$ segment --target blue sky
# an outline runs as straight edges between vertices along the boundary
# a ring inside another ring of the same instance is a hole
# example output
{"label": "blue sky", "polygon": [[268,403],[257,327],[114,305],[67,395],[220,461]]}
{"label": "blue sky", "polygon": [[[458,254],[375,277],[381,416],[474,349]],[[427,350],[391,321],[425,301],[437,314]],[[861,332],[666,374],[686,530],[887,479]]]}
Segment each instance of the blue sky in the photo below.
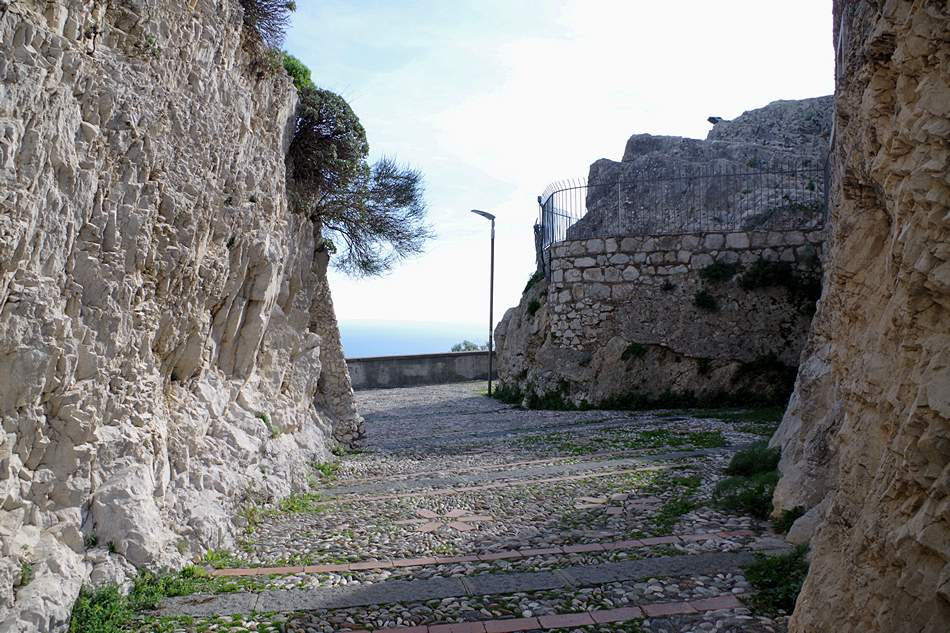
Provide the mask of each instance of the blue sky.
{"label": "blue sky", "polygon": [[387,154],[420,170],[426,176],[431,222],[438,236],[423,255],[380,279],[353,279],[332,271],[330,282],[338,318],[354,319],[483,323],[487,340],[488,302],[489,222],[469,212],[479,208],[497,216],[494,322],[515,305],[534,266],[532,226],[537,217],[537,197],[550,182],[587,176],[589,165],[599,158],[620,159],[628,136],[645,133],[704,138],[710,127],[705,119],[713,115],[729,119],[775,100],[813,97],[833,93],[833,61],[830,1],[653,1],[427,0],[304,0],[300,2],[284,47],[310,67],[314,83],[346,97],[367,130],[372,160]]}

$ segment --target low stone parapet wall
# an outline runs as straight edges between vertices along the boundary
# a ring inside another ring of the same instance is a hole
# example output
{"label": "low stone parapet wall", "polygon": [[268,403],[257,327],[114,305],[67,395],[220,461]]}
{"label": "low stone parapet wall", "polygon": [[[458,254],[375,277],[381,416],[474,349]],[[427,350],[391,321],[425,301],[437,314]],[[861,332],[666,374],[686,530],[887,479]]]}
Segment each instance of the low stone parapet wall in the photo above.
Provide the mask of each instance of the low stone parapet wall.
{"label": "low stone parapet wall", "polygon": [[[488,380],[489,358],[489,351],[474,351],[431,354],[354,358],[346,360],[353,390],[380,389],[483,380]],[[497,373],[493,368],[493,374]]]}

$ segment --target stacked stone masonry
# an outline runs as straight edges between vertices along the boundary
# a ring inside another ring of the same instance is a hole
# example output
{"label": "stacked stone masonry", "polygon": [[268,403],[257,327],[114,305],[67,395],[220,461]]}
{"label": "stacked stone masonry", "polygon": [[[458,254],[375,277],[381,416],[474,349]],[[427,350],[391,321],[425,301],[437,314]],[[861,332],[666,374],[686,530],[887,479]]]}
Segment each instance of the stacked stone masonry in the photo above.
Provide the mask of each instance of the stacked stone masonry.
{"label": "stacked stone masonry", "polygon": [[[556,344],[591,353],[610,336],[631,327],[645,334],[639,326],[652,319],[640,319],[639,324],[629,323],[632,316],[665,313],[668,323],[656,323],[661,328],[672,328],[674,320],[669,318],[672,313],[685,311],[683,318],[688,321],[695,317],[695,310],[681,290],[700,286],[698,272],[715,262],[749,265],[761,259],[792,262],[802,274],[809,272],[811,266],[805,263],[821,256],[823,230],[800,231],[741,232],[589,239],[561,243],[553,247],[548,301],[551,314],[551,334]],[[727,326],[737,336],[751,334],[746,320],[741,319]],[[677,350],[688,354],[687,348],[704,347],[702,340],[692,342],[680,341]],[[793,363],[801,346],[784,354]],[[645,342],[665,344],[671,342],[661,337],[651,341],[648,334]],[[697,349],[696,356],[709,356],[714,353]],[[663,291],[674,283],[681,292]],[[750,348],[747,360],[751,360],[756,350]],[[768,338],[775,333],[765,324]],[[727,317],[718,319],[723,323],[730,321]]]}

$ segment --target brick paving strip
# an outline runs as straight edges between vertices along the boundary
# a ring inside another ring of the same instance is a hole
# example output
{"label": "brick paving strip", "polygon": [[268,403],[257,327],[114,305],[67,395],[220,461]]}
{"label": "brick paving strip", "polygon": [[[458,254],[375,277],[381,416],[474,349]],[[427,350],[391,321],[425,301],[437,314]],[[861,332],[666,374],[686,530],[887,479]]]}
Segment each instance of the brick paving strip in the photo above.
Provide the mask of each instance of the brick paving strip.
{"label": "brick paving strip", "polygon": [[[216,595],[192,595],[166,599],[159,608],[163,617],[174,615],[204,616],[249,614],[255,612],[288,612],[373,606],[396,603],[458,597],[569,589],[653,577],[727,573],[739,573],[739,565],[747,565],[754,560],[750,552],[713,552],[686,556],[676,556],[563,568],[556,571],[501,574],[486,574],[466,577],[384,581],[379,583],[318,588],[306,590],[286,590]],[[658,602],[640,606],[649,615],[669,615],[655,611],[662,607]],[[689,613],[703,609],[689,605]],[[697,604],[717,604],[706,600],[699,600]],[[305,568],[289,568],[301,571]],[[688,603],[669,603],[683,605]]]}
{"label": "brick paving strip", "polygon": [[409,559],[383,560],[371,560],[347,564],[332,564],[301,566],[218,569],[211,572],[211,576],[263,576],[283,574],[310,573],[328,573],[333,572],[425,566],[481,561],[486,562],[503,559],[515,559],[537,556],[596,552],[631,549],[682,542],[696,542],[720,538],[753,536],[757,534],[749,530],[707,533],[689,535],[656,537],[613,542],[580,544],[561,547],[557,546],[541,549],[526,549],[448,557],[424,557]]}

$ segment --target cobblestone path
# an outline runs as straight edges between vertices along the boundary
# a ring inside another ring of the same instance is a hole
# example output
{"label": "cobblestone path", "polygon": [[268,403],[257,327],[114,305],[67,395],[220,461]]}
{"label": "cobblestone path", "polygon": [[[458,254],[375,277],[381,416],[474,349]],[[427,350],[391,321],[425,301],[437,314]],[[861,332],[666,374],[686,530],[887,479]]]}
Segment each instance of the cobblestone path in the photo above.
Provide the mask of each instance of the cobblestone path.
{"label": "cobblestone path", "polygon": [[738,567],[751,561],[751,551],[784,549],[784,541],[756,518],[719,513],[706,504],[732,453],[756,439],[755,429],[717,419],[678,414],[592,411],[576,412],[526,411],[484,397],[485,383],[357,392],[360,411],[367,421],[368,442],[363,452],[344,454],[336,464],[314,465],[315,489],[284,504],[284,511],[255,516],[240,547],[215,559],[216,592],[168,599],[162,609],[164,631],[273,631],[307,633],[388,629],[412,633],[499,633],[519,631],[724,631],[783,632],[788,618],[754,615],[741,599],[753,592]]}

